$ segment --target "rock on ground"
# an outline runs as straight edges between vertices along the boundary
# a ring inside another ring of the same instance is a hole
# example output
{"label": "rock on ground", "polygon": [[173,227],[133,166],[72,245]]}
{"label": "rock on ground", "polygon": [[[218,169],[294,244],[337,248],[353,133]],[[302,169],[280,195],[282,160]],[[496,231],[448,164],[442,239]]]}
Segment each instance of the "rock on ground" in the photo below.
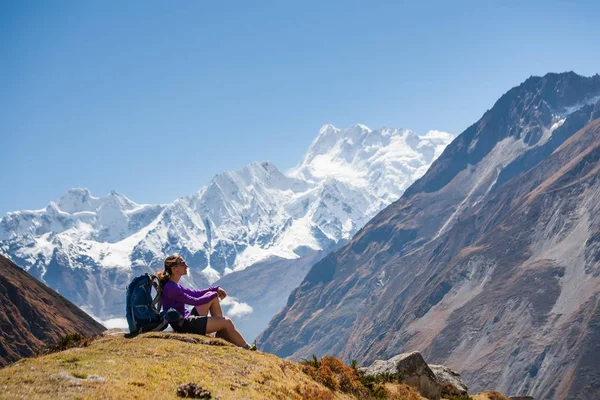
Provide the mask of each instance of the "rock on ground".
{"label": "rock on ground", "polygon": [[386,361],[380,360],[375,361],[371,366],[359,368],[359,370],[368,376],[376,376],[384,373],[395,374],[402,373],[401,381],[418,389],[421,394],[430,400],[440,400],[441,394],[441,386],[434,373],[425,361],[419,352],[413,352],[400,354]]}
{"label": "rock on ground", "polygon": [[436,377],[438,382],[443,385],[448,384],[452,385],[456,390],[461,395],[467,394],[468,388],[460,374],[454,371],[448,367],[441,365],[429,365],[430,369],[432,370]]}

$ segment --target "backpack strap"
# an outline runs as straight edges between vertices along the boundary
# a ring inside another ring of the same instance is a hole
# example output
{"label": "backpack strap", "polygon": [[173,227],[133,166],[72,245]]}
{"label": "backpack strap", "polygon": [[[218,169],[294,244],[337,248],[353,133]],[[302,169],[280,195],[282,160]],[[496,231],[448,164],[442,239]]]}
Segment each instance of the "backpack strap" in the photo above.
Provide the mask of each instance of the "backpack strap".
{"label": "backpack strap", "polygon": [[157,293],[156,297],[153,300],[151,304],[152,309],[158,314],[160,313],[160,309],[161,307],[160,302],[162,294],[162,289],[159,284],[158,278],[154,275],[150,275],[152,287],[153,286],[154,287]]}

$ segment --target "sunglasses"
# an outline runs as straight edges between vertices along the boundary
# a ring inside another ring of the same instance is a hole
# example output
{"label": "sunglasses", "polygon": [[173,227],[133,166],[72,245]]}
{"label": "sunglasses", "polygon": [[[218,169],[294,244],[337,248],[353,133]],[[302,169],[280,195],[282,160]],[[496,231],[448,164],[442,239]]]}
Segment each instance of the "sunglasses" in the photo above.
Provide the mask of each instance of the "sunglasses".
{"label": "sunglasses", "polygon": [[174,268],[182,265],[186,267],[188,267],[188,266],[185,261],[177,261],[170,265],[170,268]]}

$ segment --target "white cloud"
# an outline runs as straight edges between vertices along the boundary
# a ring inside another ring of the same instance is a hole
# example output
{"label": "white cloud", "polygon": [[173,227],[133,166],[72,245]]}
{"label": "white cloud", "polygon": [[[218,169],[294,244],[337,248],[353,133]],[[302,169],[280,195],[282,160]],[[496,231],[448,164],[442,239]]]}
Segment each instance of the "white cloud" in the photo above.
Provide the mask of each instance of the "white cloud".
{"label": "white cloud", "polygon": [[108,329],[119,328],[124,330],[125,332],[129,332],[128,324],[126,318],[111,318],[106,320],[102,320],[93,314],[92,314],[90,306],[85,305],[80,307],[80,308],[96,321],[98,322]]}
{"label": "white cloud", "polygon": [[231,317],[241,317],[249,314],[253,312],[252,307],[246,303],[240,302],[228,295],[226,298],[221,301],[221,305],[227,308],[227,311],[225,312],[226,316]]}
{"label": "white cloud", "polygon": [[106,327],[108,329],[119,328],[128,331],[128,324],[126,318],[112,318],[104,321],[100,321],[100,323]]}

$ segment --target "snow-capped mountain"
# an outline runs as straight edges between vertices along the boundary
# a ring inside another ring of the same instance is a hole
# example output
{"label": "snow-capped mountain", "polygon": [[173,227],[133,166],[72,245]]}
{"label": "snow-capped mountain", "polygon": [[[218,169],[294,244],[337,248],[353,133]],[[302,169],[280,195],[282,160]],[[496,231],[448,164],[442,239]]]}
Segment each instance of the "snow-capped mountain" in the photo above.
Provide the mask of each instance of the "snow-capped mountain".
{"label": "snow-capped mountain", "polygon": [[[297,167],[288,172],[289,176],[299,177],[310,182],[318,182],[327,178],[332,178],[348,184],[366,189],[382,203],[390,203],[396,200],[406,188],[425,173],[431,164],[441,153],[453,137],[446,132],[431,131],[422,137],[409,130],[384,128],[374,131],[363,125],[358,124],[346,130],[338,129],[331,125],[323,126],[318,135]],[[374,208],[380,208],[378,203]]]}
{"label": "snow-capped mountain", "polygon": [[0,252],[74,302],[101,318],[121,316],[123,307],[123,291],[131,277],[140,273],[161,269],[164,256],[174,252],[182,253],[192,266],[188,280],[189,285],[201,286],[270,258],[296,259],[311,251],[325,250],[341,240],[348,240],[376,213],[399,197],[408,186],[426,172],[427,168],[453,138],[451,134],[435,131],[420,136],[409,130],[382,128],[374,131],[361,124],[344,130],[326,124],[321,130],[300,163],[285,174],[270,162],[254,162],[239,171],[227,172],[215,176],[208,185],[193,194],[166,205],[139,205],[114,191],[106,197],[93,197],[87,189],[73,189],[42,210],[9,212],[0,221]]}
{"label": "snow-capped mountain", "polygon": [[57,202],[51,201],[44,210],[8,212],[0,222],[0,239],[3,251],[27,269],[34,267],[40,271],[36,274],[41,276],[45,274],[47,263],[57,249],[63,249],[69,258],[69,267],[89,267],[88,260],[78,263],[75,259],[85,255],[96,265],[108,268],[120,267],[129,269],[130,263],[127,244],[131,244],[143,234],[165,207],[160,205],[139,205],[114,191],[102,198],[93,197],[88,189],[70,189]]}

